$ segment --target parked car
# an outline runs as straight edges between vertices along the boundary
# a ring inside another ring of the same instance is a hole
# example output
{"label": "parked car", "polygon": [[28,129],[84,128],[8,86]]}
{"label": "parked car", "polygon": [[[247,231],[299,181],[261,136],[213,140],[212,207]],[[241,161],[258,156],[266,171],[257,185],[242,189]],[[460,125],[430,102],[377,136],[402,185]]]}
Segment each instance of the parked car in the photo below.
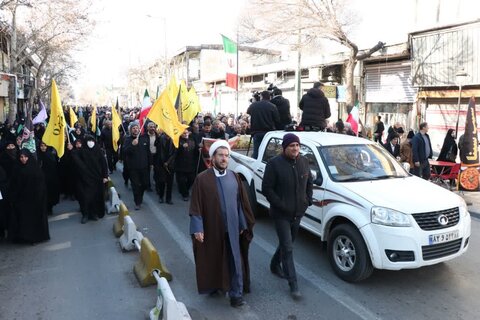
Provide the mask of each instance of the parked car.
{"label": "parked car", "polygon": [[[301,154],[308,159],[314,180],[313,205],[309,207],[300,226],[317,235],[326,242],[329,261],[335,273],[341,278],[350,282],[360,281],[370,276],[374,268],[391,270],[412,269],[435,264],[453,259],[466,252],[471,231],[471,219],[464,200],[455,194],[430,182],[409,174],[402,165],[380,145],[368,140],[347,135],[319,132],[296,132],[301,142]],[[284,131],[273,131],[264,136],[257,159],[232,151],[229,168],[238,173],[248,191],[251,203],[269,208],[269,203],[261,191],[263,174],[267,162],[273,157],[281,154]]]}

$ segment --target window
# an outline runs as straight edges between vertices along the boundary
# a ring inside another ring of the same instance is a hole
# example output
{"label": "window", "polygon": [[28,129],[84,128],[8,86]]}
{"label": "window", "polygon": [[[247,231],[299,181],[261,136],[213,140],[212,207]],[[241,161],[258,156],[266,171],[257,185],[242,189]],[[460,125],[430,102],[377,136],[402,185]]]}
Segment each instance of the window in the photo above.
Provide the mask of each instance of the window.
{"label": "window", "polygon": [[276,156],[281,154],[283,152],[282,143],[282,139],[276,138],[271,138],[266,147],[264,153],[262,160],[262,161],[266,163],[267,162],[272,158]]}
{"label": "window", "polygon": [[343,182],[373,180],[396,178],[401,178],[408,177],[408,174],[398,162],[383,148],[373,144],[366,144],[364,145],[341,145],[335,146],[319,147],[319,151],[324,161],[326,169],[334,181]]}
{"label": "window", "polygon": [[300,154],[306,158],[308,159],[309,163],[310,170],[315,172],[318,174],[320,171],[319,165],[313,152],[310,148],[304,145],[301,145],[300,148]]}

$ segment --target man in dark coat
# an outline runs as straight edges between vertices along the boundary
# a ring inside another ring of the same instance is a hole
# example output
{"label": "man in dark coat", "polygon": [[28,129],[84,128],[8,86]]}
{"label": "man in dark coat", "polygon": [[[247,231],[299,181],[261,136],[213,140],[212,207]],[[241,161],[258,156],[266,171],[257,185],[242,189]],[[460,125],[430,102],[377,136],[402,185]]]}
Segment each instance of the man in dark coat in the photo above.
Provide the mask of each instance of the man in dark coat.
{"label": "man in dark coat", "polygon": [[129,125],[130,136],[127,136],[124,143],[124,151],[126,159],[125,161],[128,163],[128,171],[131,182],[135,205],[135,210],[139,210],[143,201],[143,194],[148,187],[150,178],[149,173],[149,167],[150,149],[148,136],[144,135],[140,135],[140,129],[138,121],[132,121]]}
{"label": "man in dark coat", "polygon": [[382,136],[385,129],[385,127],[382,121],[381,120],[381,116],[377,116],[377,120],[375,124],[373,135],[374,135],[374,141],[382,143]]}
{"label": "man in dark coat", "polygon": [[169,136],[162,132],[156,141],[156,157],[154,158],[155,182],[157,192],[159,196],[159,202],[163,204],[166,195],[166,204],[173,204],[172,199],[172,192],[174,172],[174,167],[176,151],[173,142]]}
{"label": "man in dark coat", "polygon": [[108,174],[106,160],[100,148],[96,145],[95,138],[90,135],[85,136],[85,145],[72,153],[73,161],[77,169],[77,178],[80,182],[78,185],[80,189],[78,193],[82,216],[81,223],[86,223],[88,219],[95,220],[103,217],[105,212],[104,191],[104,185],[108,180]]}
{"label": "man in dark coat", "polygon": [[413,137],[412,142],[412,156],[414,164],[414,174],[428,181],[430,177],[430,167],[428,159],[431,159],[433,155],[430,139],[428,134],[428,125],[425,121],[419,125],[419,132]]}
{"label": "man in dark coat", "polygon": [[248,248],[253,236],[254,217],[246,193],[238,176],[232,171],[227,169],[230,149],[227,141],[220,140],[212,144],[209,151],[213,167],[199,174],[194,183],[189,213],[191,218],[190,225],[196,269],[197,286],[199,293],[208,293],[213,294],[219,290],[228,291],[231,307],[239,307],[245,304],[242,293],[250,291],[248,255]]}
{"label": "man in dark coat", "polygon": [[274,104],[277,108],[279,115],[279,124],[277,128],[277,129],[281,130],[285,129],[286,126],[292,122],[292,118],[290,112],[290,104],[289,100],[283,97],[281,89],[279,89],[275,87],[273,90],[273,96],[270,102]]}
{"label": "man in dark coat", "polygon": [[400,155],[400,150],[399,137],[397,133],[393,132],[388,135],[388,137],[386,142],[384,145],[385,149],[396,158],[398,157],[399,159]]}
{"label": "man in dark coat", "polygon": [[326,120],[331,116],[330,106],[328,100],[325,95],[321,89],[322,84],[319,82],[315,82],[313,88],[309,89],[306,94],[303,95],[299,103],[299,108],[303,111],[300,126],[305,127],[311,127],[317,130],[322,130],[322,131],[326,128],[327,124]]}
{"label": "man in dark coat", "polygon": [[278,111],[275,105],[269,101],[270,99],[270,92],[264,90],[261,94],[262,100],[258,101],[252,103],[247,110],[247,114],[251,115],[251,131],[253,142],[253,152],[252,157],[256,159],[258,155],[258,150],[263,138],[267,132],[276,130],[280,123],[280,119]]}
{"label": "man in dark coat", "polygon": [[293,257],[293,246],[300,224],[301,219],[304,215],[308,207],[312,204],[313,188],[312,176],[310,171],[308,159],[300,155],[300,140],[294,133],[288,133],[284,135],[282,144],[283,150],[282,154],[271,159],[266,165],[264,177],[262,184],[262,190],[270,204],[270,214],[274,221],[277,234],[279,240],[279,244],[275,253],[271,260],[270,266],[271,272],[288,281],[291,294],[294,299],[299,299],[301,296],[298,286]]}

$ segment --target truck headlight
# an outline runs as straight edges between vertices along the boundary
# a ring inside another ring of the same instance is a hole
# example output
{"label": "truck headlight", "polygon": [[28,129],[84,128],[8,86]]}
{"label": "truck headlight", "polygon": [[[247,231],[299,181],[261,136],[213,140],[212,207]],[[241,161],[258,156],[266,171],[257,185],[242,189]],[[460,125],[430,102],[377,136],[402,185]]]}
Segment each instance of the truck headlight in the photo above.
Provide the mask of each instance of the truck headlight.
{"label": "truck headlight", "polygon": [[405,214],[388,208],[380,207],[373,207],[371,210],[371,222],[377,224],[389,226],[400,227],[406,227],[411,226],[411,224],[409,216]]}

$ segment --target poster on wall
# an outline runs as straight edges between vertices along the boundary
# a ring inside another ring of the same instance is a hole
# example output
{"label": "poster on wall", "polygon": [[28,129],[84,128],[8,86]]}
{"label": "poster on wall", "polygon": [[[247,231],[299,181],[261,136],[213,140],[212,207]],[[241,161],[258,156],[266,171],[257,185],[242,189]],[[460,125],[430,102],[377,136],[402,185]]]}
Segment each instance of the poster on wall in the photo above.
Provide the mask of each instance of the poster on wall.
{"label": "poster on wall", "polygon": [[461,169],[458,180],[459,180],[459,189],[467,191],[479,191],[480,181],[480,171],[478,147],[478,140],[476,116],[475,109],[475,98],[471,97],[468,105],[466,122],[464,134],[460,138],[458,147],[459,147],[461,163]]}

